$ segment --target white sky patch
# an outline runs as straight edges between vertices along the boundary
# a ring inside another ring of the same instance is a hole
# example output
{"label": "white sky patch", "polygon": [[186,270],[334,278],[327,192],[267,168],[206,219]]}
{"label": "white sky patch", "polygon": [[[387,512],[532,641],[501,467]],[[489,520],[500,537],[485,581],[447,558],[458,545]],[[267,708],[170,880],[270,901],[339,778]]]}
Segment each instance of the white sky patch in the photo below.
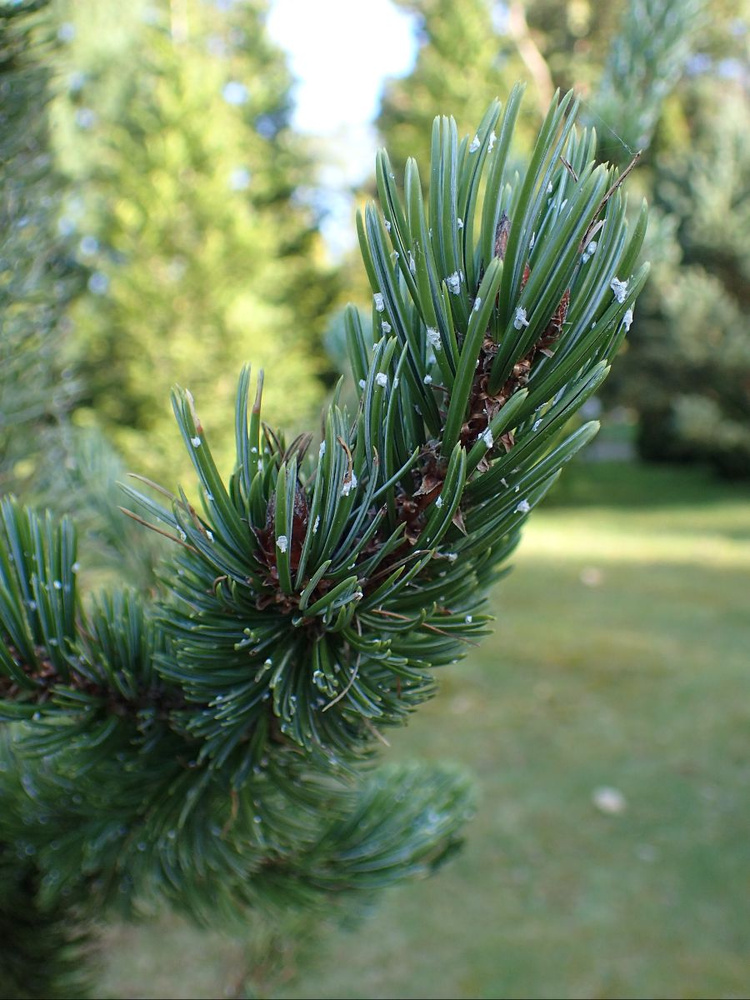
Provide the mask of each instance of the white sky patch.
{"label": "white sky patch", "polygon": [[413,67],[418,49],[414,17],[386,0],[272,0],[267,21],[270,36],[287,54],[290,69],[297,82],[292,95],[296,106],[291,121],[295,128],[314,137],[321,162],[318,191],[328,213],[321,227],[333,255],[345,252],[357,244],[352,223],[352,189],[374,171],[374,159],[378,143],[372,123],[378,111],[384,78],[407,75]]}
{"label": "white sky patch", "polygon": [[356,0],[272,0],[267,23],[270,36],[288,52],[291,71],[298,81],[293,122],[298,129],[315,134],[333,134],[342,125],[360,124],[371,121],[378,111],[381,86],[384,76],[403,76],[412,68],[416,54],[416,42],[412,33],[412,19],[388,0]]}

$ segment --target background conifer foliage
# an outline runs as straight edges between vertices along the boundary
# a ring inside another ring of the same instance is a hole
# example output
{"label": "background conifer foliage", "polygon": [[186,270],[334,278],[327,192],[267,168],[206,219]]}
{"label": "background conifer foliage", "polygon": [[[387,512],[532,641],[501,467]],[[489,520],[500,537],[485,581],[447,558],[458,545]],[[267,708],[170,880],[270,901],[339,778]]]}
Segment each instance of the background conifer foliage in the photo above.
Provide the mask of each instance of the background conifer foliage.
{"label": "background conifer foliage", "polygon": [[217,460],[231,466],[231,414],[236,358],[252,357],[274,375],[267,392],[267,417],[306,427],[322,401],[328,366],[319,344],[326,318],[338,295],[338,280],[324,253],[315,210],[307,197],[314,170],[305,140],[290,128],[292,81],[282,53],[269,41],[265,26],[266,3],[207,4],[197,0],[125,5],[114,20],[110,8],[92,0],[54,5],[67,41],[62,45],[60,79],[68,98],[55,106],[61,159],[71,179],[65,221],[78,235],[80,254],[94,272],[87,295],[73,313],[75,360],[86,388],[76,420],[101,426],[133,466],[174,476],[187,468],[173,448],[169,390],[176,379],[204,396],[203,413],[211,420]]}
{"label": "background conifer foliage", "polygon": [[58,231],[57,217],[64,190],[50,144],[48,116],[51,43],[40,31],[43,4],[29,3],[0,7],[0,95],[3,118],[0,133],[0,307],[2,314],[2,334],[0,338],[0,491],[27,488],[47,452],[59,456],[61,423],[70,408],[76,391],[71,371],[66,362],[64,345],[69,328],[66,314],[73,299],[85,288],[86,270],[76,261],[73,241]]}

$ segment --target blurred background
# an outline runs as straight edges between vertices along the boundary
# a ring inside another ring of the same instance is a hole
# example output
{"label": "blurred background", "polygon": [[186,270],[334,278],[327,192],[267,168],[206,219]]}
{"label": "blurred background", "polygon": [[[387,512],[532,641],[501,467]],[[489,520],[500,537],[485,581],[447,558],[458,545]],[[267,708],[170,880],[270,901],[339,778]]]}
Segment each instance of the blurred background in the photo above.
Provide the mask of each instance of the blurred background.
{"label": "blurred background", "polygon": [[[39,14],[40,71],[24,79],[27,101],[9,109],[0,153],[14,157],[13,132],[39,135],[12,192],[0,190],[10,222],[1,242],[39,298],[33,331],[9,314],[0,361],[0,488],[75,504],[74,483],[82,465],[133,469],[171,486],[189,476],[168,400],[173,382],[191,387],[211,444],[230,469],[235,383],[244,360],[266,370],[265,419],[292,431],[312,426],[344,365],[340,312],[347,300],[365,306],[370,296],[355,244],[354,210],[373,194],[374,150],[385,144],[399,174],[409,154],[427,164],[432,118],[453,114],[461,134],[472,132],[490,100],[527,81],[517,156],[522,159],[556,88],[575,88],[582,98],[581,120],[598,131],[601,156],[624,168],[643,150],[629,182],[633,210],[645,196],[652,207],[647,249],[653,273],[639,301],[628,344],[594,407],[604,426],[598,439],[569,471],[526,531],[512,576],[495,591],[496,633],[461,666],[444,668],[441,694],[394,742],[387,754],[458,759],[478,775],[483,800],[461,856],[433,880],[387,894],[371,914],[332,915],[326,924],[259,924],[240,937],[196,930],[167,917],[155,928],[110,928],[100,960],[102,997],[743,997],[750,981],[750,701],[747,688],[750,635],[750,4],[747,0],[516,0],[109,0],[55,0]],[[54,256],[54,284],[33,286],[40,253]],[[77,463],[60,459],[72,438],[88,442]],[[92,544],[107,547],[101,524]]]}

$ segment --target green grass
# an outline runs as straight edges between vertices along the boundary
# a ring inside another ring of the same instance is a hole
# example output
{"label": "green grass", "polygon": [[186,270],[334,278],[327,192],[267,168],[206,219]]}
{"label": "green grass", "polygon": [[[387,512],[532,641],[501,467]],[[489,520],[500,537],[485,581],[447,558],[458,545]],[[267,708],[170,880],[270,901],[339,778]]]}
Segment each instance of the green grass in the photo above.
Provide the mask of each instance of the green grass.
{"label": "green grass", "polygon": [[[467,660],[443,672],[441,694],[392,739],[390,755],[457,759],[476,773],[482,800],[462,854],[433,879],[386,893],[372,915],[347,932],[333,923],[318,928],[293,965],[285,960],[259,991],[275,998],[745,997],[750,976],[750,700],[748,686],[750,633],[750,496],[747,490],[707,481],[697,472],[625,465],[575,465],[549,505],[532,517],[512,573],[495,591],[496,632]],[[116,929],[109,934],[99,997],[168,997],[237,996],[246,958],[240,945],[202,934],[173,921],[156,928]],[[604,786],[619,789],[627,805],[619,814],[603,813],[592,798]]]}

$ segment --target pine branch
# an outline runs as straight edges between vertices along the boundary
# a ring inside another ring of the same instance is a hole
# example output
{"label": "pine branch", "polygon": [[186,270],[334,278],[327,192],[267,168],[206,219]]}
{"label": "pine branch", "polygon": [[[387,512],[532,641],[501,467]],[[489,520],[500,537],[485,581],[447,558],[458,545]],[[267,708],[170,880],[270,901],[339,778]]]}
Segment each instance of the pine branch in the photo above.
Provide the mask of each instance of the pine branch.
{"label": "pine branch", "polygon": [[[37,834],[52,818],[53,808],[48,802],[37,810],[35,800],[38,790],[33,773],[19,764],[13,750],[13,731],[7,726],[0,730],[0,887],[0,995],[11,1000],[31,1000],[42,997],[58,1000],[88,996],[88,978],[84,965],[90,942],[87,919],[79,906],[79,900],[67,893],[52,900],[48,891],[57,876],[45,864],[42,854],[44,847]],[[45,831],[47,841],[59,831],[56,827]]]}
{"label": "pine branch", "polygon": [[122,590],[87,603],[78,598],[74,531],[6,501],[0,549],[0,659],[4,717],[18,721],[16,753],[39,781],[39,802],[54,802],[57,847],[47,855],[57,892],[86,884],[87,899],[132,910],[163,898],[204,921],[241,914],[245,906],[310,905],[426,873],[454,850],[472,803],[468,781],[454,770],[432,766],[366,772],[388,728],[400,725],[435,691],[435,668],[463,657],[487,632],[486,591],[503,571],[527,517],[597,426],[570,424],[578,409],[601,383],[632,319],[633,304],[647,273],[636,264],[645,229],[645,210],[630,233],[617,172],[593,162],[594,136],[575,131],[573,97],[554,99],[523,177],[511,171],[508,154],[521,95],[516,89],[503,110],[493,102],[473,138],[460,140],[452,119],[435,120],[429,194],[424,197],[416,163],[409,161],[401,193],[384,152],[377,159],[380,210],[372,204],[358,220],[361,248],[373,293],[372,328],[352,309],[347,316],[348,347],[359,398],[353,416],[334,398],[325,415],[322,442],[311,450],[312,434],[288,442],[261,421],[262,379],[243,369],[236,398],[236,469],[227,482],[220,476],[191,394],[179,388],[173,394],[175,416],[199,482],[199,496],[126,486],[131,503],[179,545],[160,571],[161,588],[156,602]]}
{"label": "pine branch", "polygon": [[80,970],[87,938],[79,928],[75,913],[63,905],[50,909],[39,906],[38,885],[41,876],[35,863],[27,858],[19,860],[14,845],[0,842],[0,931],[3,943],[0,958],[0,994],[9,1000],[35,1000],[40,997],[56,1000],[65,1000],[87,996],[87,982]]}

